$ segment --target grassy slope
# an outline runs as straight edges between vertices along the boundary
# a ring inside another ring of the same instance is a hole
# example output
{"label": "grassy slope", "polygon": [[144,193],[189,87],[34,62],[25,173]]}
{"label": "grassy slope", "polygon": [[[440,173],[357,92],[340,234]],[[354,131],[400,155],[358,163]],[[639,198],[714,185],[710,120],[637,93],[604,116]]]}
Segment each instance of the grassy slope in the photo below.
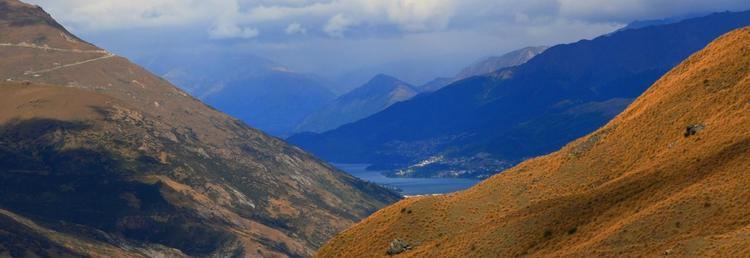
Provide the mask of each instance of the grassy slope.
{"label": "grassy slope", "polygon": [[[464,192],[445,196],[404,200],[379,212],[333,239],[318,252],[319,257],[353,257],[384,256],[390,242],[397,237],[416,246],[402,255],[415,257],[516,256],[520,255],[585,257],[594,255],[627,256],[672,254],[683,255],[746,255],[750,250],[750,175],[746,174],[750,166],[750,131],[750,47],[750,29],[746,28],[725,35],[675,68],[656,83],[625,111],[601,129],[569,144],[556,153],[525,162]],[[704,124],[707,128],[691,138],[683,135],[690,124]]]}

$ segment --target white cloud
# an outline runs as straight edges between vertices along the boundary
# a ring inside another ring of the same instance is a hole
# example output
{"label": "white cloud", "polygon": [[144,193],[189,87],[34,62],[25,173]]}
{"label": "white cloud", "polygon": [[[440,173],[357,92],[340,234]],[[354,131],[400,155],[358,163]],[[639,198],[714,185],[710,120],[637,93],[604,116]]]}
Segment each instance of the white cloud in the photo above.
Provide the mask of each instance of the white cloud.
{"label": "white cloud", "polygon": [[714,0],[710,1],[702,0],[610,0],[606,1],[596,0],[559,0],[561,3],[561,16],[572,17],[583,20],[598,21],[614,21],[627,22],[639,19],[650,19],[663,18],[671,16],[679,16],[712,12],[717,12],[729,10],[740,11],[750,8],[750,1],[744,0]]}
{"label": "white cloud", "polygon": [[341,14],[338,14],[330,18],[323,29],[324,32],[333,37],[343,37],[344,33],[352,26],[356,25],[358,23],[351,19]]}
{"label": "white cloud", "polygon": [[246,27],[242,27],[232,23],[219,23],[212,28],[209,32],[210,37],[216,39],[231,39],[235,38],[246,39],[256,38],[260,33],[257,28]]}
{"label": "white cloud", "polygon": [[448,23],[454,14],[455,8],[458,2],[450,0],[402,0],[398,1],[383,1],[388,3],[386,8],[389,21],[399,25],[403,29],[407,31],[425,31],[441,29],[445,28]]}
{"label": "white cloud", "polygon": [[307,29],[305,27],[298,23],[291,23],[293,24],[289,24],[285,30],[285,33],[288,35],[302,34],[306,34],[307,33]]}
{"label": "white cloud", "polygon": [[239,35],[250,36],[265,26],[284,26],[296,33],[302,33],[293,24],[305,24],[310,28],[320,28],[324,34],[341,36],[354,26],[364,30],[390,26],[404,33],[440,31],[458,27],[472,27],[490,23],[504,23],[509,26],[540,22],[552,23],[560,19],[587,21],[591,23],[621,23],[637,19],[645,19],[705,12],[750,8],[750,0],[617,0],[468,0],[210,0],[65,0],[27,0],[42,5],[65,24],[79,31],[95,31],[142,27],[155,27],[192,24],[223,24],[217,27],[222,32],[240,32]]}
{"label": "white cloud", "polygon": [[183,0],[130,0],[126,1],[112,0],[68,0],[64,1],[54,0],[29,0],[42,6],[63,22],[77,29],[88,31],[106,30],[150,26],[164,26],[184,24],[190,22],[207,19],[212,16],[216,17],[223,10],[233,8],[230,2],[225,0],[211,1]]}

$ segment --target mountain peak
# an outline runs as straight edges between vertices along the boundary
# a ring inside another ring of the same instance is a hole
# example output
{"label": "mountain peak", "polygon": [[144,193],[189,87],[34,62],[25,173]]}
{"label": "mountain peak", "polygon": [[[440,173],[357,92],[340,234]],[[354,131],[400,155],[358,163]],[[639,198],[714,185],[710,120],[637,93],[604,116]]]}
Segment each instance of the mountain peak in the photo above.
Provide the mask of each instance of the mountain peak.
{"label": "mountain peak", "polygon": [[392,76],[382,74],[378,74],[365,84],[340,97],[320,110],[308,116],[297,128],[297,132],[321,132],[336,128],[342,125],[356,121],[383,110],[396,103],[410,99],[418,94],[417,90],[411,85]]}
{"label": "mountain peak", "polygon": [[369,81],[364,85],[341,97],[346,98],[353,95],[362,96],[363,94],[367,94],[372,95],[373,91],[389,91],[397,89],[406,89],[410,91],[416,91],[413,86],[399,79],[389,75],[385,74],[378,74]]}
{"label": "mountain peak", "polygon": [[50,14],[43,10],[40,6],[28,4],[15,0],[0,0],[0,28],[3,32],[3,40],[9,42],[0,42],[3,44],[23,44],[34,47],[44,47],[65,48],[82,49],[91,50],[97,48],[82,40],[71,33],[55,20]]}
{"label": "mountain peak", "polygon": [[527,47],[509,52],[501,56],[493,57],[489,57],[478,62],[464,69],[456,77],[456,81],[474,76],[489,74],[501,69],[520,65],[527,62],[536,56],[544,52],[549,47],[543,46],[537,46],[533,47]]}

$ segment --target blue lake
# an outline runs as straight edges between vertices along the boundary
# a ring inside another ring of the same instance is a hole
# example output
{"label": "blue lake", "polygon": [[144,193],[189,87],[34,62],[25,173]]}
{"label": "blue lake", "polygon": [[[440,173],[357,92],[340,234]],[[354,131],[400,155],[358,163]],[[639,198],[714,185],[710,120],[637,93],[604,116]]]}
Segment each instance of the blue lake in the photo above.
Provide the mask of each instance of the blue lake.
{"label": "blue lake", "polygon": [[454,192],[466,189],[480,182],[480,180],[470,179],[442,178],[390,178],[382,175],[380,171],[366,171],[367,164],[332,164],[338,168],[349,173],[354,176],[366,181],[397,188],[402,190],[402,195],[414,195],[441,194]]}

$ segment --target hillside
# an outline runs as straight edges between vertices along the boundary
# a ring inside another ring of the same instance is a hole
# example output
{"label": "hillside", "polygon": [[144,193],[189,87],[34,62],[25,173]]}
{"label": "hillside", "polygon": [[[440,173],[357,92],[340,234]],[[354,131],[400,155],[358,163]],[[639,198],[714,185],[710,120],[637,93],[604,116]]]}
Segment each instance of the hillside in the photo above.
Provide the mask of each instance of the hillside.
{"label": "hillside", "polygon": [[410,85],[393,77],[381,74],[376,76],[364,85],[338,98],[317,111],[308,116],[296,129],[297,132],[321,132],[334,129],[344,124],[351,123],[381,111],[390,106],[396,103],[407,100],[417,95],[417,90]]}
{"label": "hillside", "polygon": [[750,165],[750,132],[744,129],[750,127],[750,27],[724,36],[692,56],[663,77],[611,122],[587,136],[572,142],[553,154],[527,161],[466,191],[446,196],[407,199],[378,212],[363,222],[339,235],[320,250],[318,257],[385,257],[391,241],[399,239],[411,245],[412,249],[404,252],[402,257],[499,257],[522,256],[545,257],[591,257],[595,256],[648,257],[667,255],[681,257],[740,257],[750,252],[750,195],[748,169]]}
{"label": "hillside", "polygon": [[[344,163],[374,163],[378,168],[402,169],[400,176],[423,177],[443,176],[482,177],[527,159],[555,151],[568,142],[595,130],[609,121],[666,72],[688,56],[704,47],[715,38],[734,29],[750,25],[750,11],[720,13],[665,25],[620,31],[593,39],[552,47],[523,65],[485,76],[473,77],[457,82],[431,94],[423,94],[410,100],[396,104],[372,116],[325,133],[292,137],[291,142],[329,161]],[[426,166],[414,166],[427,160],[435,161]]]}
{"label": "hillside", "polygon": [[0,79],[0,184],[0,256],[22,252],[45,257],[55,253],[70,257],[85,256],[110,257],[119,253],[124,257],[185,256],[309,256],[332,235],[400,197],[390,191],[361,181],[333,168],[299,149],[267,135],[207,106],[160,78],[124,59],[83,41],[65,30],[40,8],[12,0],[1,0],[0,8]]}
{"label": "hillside", "polygon": [[254,127],[276,136],[283,137],[289,136],[295,128],[299,124],[309,115],[334,100],[335,96],[322,83],[310,76],[288,70],[284,66],[263,58],[251,55],[207,50],[195,50],[190,52],[176,51],[172,52],[166,51],[140,62],[152,71],[162,75],[166,79],[212,106],[249,124]]}

